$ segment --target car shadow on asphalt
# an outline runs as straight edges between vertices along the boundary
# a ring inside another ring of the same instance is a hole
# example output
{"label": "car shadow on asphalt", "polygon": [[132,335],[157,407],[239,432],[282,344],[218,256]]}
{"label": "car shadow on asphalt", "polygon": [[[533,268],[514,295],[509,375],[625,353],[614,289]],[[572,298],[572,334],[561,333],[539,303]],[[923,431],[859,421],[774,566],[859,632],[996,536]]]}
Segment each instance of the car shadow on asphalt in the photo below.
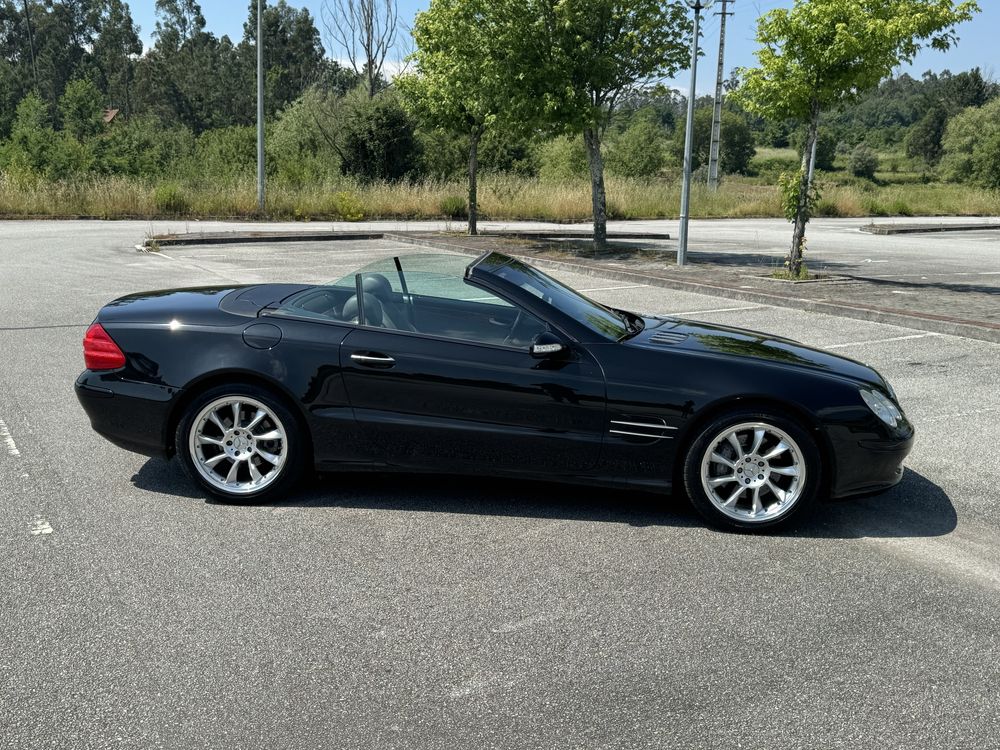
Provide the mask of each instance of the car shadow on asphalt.
{"label": "car shadow on asphalt", "polygon": [[[388,473],[339,473],[320,476],[272,507],[347,508],[381,511],[463,514],[617,523],[640,527],[702,527],[706,526],[684,496],[520,480],[461,476],[423,475]],[[957,527],[957,513],[945,490],[917,472],[907,469],[900,484],[882,495],[821,503],[809,516],[772,535],[801,538],[896,538],[945,536]],[[187,498],[193,501],[225,504],[205,497],[184,475],[176,463],[150,458],[131,479],[135,487],[150,492]]]}

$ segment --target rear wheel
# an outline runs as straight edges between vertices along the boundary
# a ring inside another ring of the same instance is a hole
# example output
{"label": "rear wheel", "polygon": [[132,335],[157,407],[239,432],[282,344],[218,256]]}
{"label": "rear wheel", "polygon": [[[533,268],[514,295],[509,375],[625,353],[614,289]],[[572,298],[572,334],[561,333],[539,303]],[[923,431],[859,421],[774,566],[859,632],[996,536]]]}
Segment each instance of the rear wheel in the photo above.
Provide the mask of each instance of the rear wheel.
{"label": "rear wheel", "polygon": [[706,426],[694,440],[685,458],[684,477],[687,492],[695,508],[712,524],[722,528],[749,530],[774,527],[785,524],[794,516],[800,516],[815,500],[821,485],[821,458],[815,439],[795,421],[775,412],[741,410],[722,416]]}
{"label": "rear wheel", "polygon": [[269,502],[283,497],[301,477],[305,460],[305,444],[296,418],[282,402],[264,389],[246,385],[230,385],[210,389],[193,401],[180,421],[175,438],[178,455],[187,474],[210,494],[231,502]]}

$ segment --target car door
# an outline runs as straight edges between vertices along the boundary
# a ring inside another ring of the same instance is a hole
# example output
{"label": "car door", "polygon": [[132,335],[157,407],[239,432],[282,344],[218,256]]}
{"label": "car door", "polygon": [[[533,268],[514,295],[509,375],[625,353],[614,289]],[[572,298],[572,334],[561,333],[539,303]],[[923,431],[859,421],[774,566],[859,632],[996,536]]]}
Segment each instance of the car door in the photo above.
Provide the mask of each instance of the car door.
{"label": "car door", "polygon": [[[412,319],[425,328],[414,332],[363,325],[349,332],[340,349],[340,362],[348,397],[368,452],[395,466],[444,470],[506,472],[568,477],[589,475],[598,464],[605,420],[605,381],[599,364],[585,349],[567,341],[569,348],[563,358],[539,359],[530,354],[530,341],[503,327],[513,319],[522,330],[547,326],[529,313],[471,287],[456,287],[465,300],[446,294],[438,278],[434,297],[420,294],[418,284],[411,283]],[[439,321],[434,331],[428,328],[432,319]],[[451,305],[453,316],[442,314]]]}

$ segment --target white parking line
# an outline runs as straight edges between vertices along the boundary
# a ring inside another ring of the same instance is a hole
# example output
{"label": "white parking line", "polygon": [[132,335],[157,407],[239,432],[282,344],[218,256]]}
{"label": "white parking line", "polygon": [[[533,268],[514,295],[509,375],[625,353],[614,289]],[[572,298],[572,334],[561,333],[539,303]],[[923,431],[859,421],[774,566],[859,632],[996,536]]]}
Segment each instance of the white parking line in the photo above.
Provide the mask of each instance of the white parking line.
{"label": "white parking line", "polygon": [[44,535],[48,535],[53,533],[53,529],[48,521],[39,516],[36,515],[30,533],[35,536]]}
{"label": "white parking line", "polygon": [[5,422],[0,418],[0,436],[5,444],[8,453],[13,456],[20,456],[20,452]]}
{"label": "white parking line", "polygon": [[919,334],[864,341],[837,344],[820,347],[828,350],[833,349],[845,348],[855,346],[901,341],[913,340],[931,337],[935,337],[943,335],[939,333],[925,333]]}
{"label": "white parking line", "polygon": [[721,313],[725,312],[744,311],[770,309],[769,306],[748,306],[742,307],[721,308],[701,310],[672,312],[665,315],[673,316],[685,316],[699,314]]}

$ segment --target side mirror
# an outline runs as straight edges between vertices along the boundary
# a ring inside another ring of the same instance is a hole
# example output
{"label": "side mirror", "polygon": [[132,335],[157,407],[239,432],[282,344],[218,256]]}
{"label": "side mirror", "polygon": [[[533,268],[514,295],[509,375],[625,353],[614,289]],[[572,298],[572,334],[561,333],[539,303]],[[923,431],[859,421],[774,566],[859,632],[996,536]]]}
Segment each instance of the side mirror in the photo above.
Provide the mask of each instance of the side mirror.
{"label": "side mirror", "polygon": [[556,358],[565,354],[568,350],[566,346],[561,339],[554,334],[546,331],[538,335],[534,340],[530,349],[531,356],[538,359],[543,359]]}

